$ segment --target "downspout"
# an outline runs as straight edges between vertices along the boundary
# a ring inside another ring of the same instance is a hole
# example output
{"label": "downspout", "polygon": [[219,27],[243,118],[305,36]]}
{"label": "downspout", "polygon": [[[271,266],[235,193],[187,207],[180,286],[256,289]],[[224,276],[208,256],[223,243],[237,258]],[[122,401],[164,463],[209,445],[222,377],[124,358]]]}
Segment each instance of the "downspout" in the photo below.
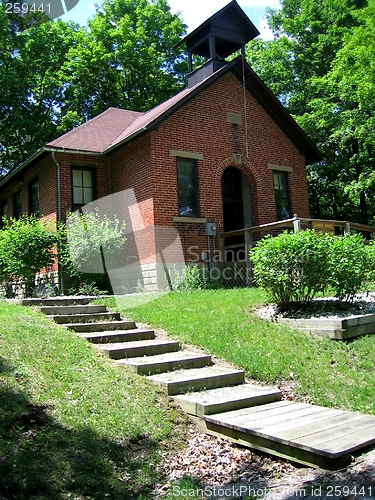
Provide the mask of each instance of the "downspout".
{"label": "downspout", "polygon": [[58,223],[61,223],[61,177],[60,166],[55,157],[55,151],[52,151],[52,158],[57,168],[57,215],[57,219]]}
{"label": "downspout", "polygon": [[[55,156],[55,152],[56,151],[52,150],[52,158],[57,168],[57,224],[58,227],[62,221],[61,210],[61,169],[60,165],[56,159]],[[64,290],[64,286],[62,273],[60,269],[60,264],[58,259],[58,270],[59,282],[60,290],[62,291]]]}

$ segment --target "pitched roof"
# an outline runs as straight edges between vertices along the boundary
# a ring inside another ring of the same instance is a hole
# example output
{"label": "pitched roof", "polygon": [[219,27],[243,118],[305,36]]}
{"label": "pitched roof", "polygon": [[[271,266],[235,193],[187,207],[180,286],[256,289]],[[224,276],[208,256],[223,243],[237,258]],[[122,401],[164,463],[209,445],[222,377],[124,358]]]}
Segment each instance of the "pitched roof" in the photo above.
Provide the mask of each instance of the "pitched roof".
{"label": "pitched roof", "polygon": [[[176,95],[145,113],[143,113],[115,108],[110,108],[104,112],[80,126],[48,144],[46,146],[55,149],[62,149],[100,153],[108,153],[140,134],[149,130],[165,119],[226,72],[233,71],[240,81],[243,82],[243,66],[241,57],[237,57],[225,66],[194,86],[183,90]],[[245,63],[245,74],[246,86],[249,91],[295,145],[299,151],[306,159],[306,165],[322,160],[322,156],[316,147],[284,107],[247,63]]]}
{"label": "pitched roof", "polygon": [[[52,150],[91,152],[97,154],[106,154],[126,143],[136,136],[152,129],[167,118],[205,88],[228,71],[232,71],[242,83],[243,79],[243,67],[242,58],[238,57],[208,77],[191,88],[187,88],[168,100],[144,113],[115,108],[110,108],[89,121],[47,144],[25,162],[10,172],[0,181],[1,185],[32,163],[43,154]],[[275,96],[246,62],[245,65],[245,76],[246,86],[249,91],[294,144],[305,158],[308,165],[322,160],[321,153]]]}
{"label": "pitched roof", "polygon": [[106,150],[106,152],[117,147],[139,133],[149,130],[153,125],[154,127],[156,121],[162,120],[167,118],[167,116],[185,103],[185,99],[193,92],[197,86],[191,88],[187,88],[180,92],[176,95],[145,113],[140,116],[119,135]]}
{"label": "pitched roof", "polygon": [[112,144],[119,135],[140,116],[143,113],[116,108],[109,108],[104,112],[53,141],[45,146],[57,149],[64,149],[100,153],[104,152],[106,148]]}
{"label": "pitched roof", "polygon": [[[301,154],[305,156],[307,165],[322,160],[321,154],[316,147],[301,128],[276,97],[246,62],[245,67],[245,76],[246,86],[249,91],[294,144]],[[238,57],[201,82],[190,88],[185,89],[173,97],[140,116],[120,134],[104,152],[107,153],[124,143],[128,142],[134,136],[151,129],[164,120],[218,78],[228,71],[233,71],[239,80],[243,83],[243,68],[242,57]]]}

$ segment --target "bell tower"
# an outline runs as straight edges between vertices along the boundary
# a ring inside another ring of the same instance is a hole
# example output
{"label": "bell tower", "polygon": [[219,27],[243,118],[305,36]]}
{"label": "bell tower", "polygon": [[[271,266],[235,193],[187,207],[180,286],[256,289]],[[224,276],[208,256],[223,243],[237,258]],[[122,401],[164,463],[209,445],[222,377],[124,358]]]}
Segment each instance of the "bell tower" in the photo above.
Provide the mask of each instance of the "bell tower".
{"label": "bell tower", "polygon": [[[241,50],[244,56],[244,45],[259,35],[260,33],[248,17],[235,0],[231,2],[207,20],[192,32],[182,39],[176,46],[177,47],[185,43],[187,49],[189,60],[188,88],[199,83],[214,73],[227,64],[225,58],[237,51]],[[197,55],[203,57],[207,60],[205,64],[193,72],[193,55]]]}

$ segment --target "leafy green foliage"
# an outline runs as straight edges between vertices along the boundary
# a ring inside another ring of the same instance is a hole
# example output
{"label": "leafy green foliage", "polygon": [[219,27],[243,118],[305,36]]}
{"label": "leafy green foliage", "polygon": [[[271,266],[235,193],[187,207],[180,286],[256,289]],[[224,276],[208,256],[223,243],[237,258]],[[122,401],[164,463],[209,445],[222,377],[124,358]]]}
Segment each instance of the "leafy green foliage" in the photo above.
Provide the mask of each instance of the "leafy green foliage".
{"label": "leafy green foliage", "polygon": [[145,111],[175,94],[182,87],[188,66],[183,47],[176,49],[172,48],[186,32],[186,27],[178,15],[172,14],[166,0],[113,0],[104,1],[87,28],[59,20],[51,22],[42,17],[30,18],[5,13],[5,1],[0,2],[0,80],[2,84],[0,99],[0,176],[22,163],[46,143],[98,114],[111,106],[141,111]]}
{"label": "leafy green foliage", "polygon": [[21,279],[25,288],[25,293],[27,297],[33,293],[35,275],[43,269],[47,269],[52,266],[55,261],[57,237],[55,230],[49,227],[41,220],[33,216],[24,215],[18,220],[11,219],[10,222],[5,221],[5,226],[0,232],[0,279],[7,283],[8,289],[16,279]]}
{"label": "leafy green foliage", "polygon": [[106,215],[101,216],[97,210],[83,215],[76,212],[68,214],[67,223],[61,226],[59,231],[60,245],[60,267],[71,278],[76,278],[78,287],[96,284],[99,288],[111,291],[111,287],[107,270],[118,267],[123,259],[126,238],[124,234],[125,226],[115,215],[111,219]]}
{"label": "leafy green foliage", "polygon": [[209,284],[207,276],[205,276],[205,270],[196,265],[190,266],[186,264],[181,271],[175,269],[170,277],[171,281],[172,289],[178,291],[196,290],[209,288]]}
{"label": "leafy green foliage", "polygon": [[368,271],[373,265],[368,259],[369,255],[364,245],[364,241],[362,236],[358,234],[341,237],[333,237],[329,238],[329,276],[328,282],[333,291],[335,297],[341,300],[345,299],[348,300],[352,299],[354,295],[360,291],[365,283]]}
{"label": "leafy green foliage", "polygon": [[252,66],[271,88],[322,152],[324,161],[308,166],[308,180],[310,195],[311,213],[314,218],[330,218],[355,221],[367,224],[375,221],[375,192],[374,169],[375,147],[374,104],[375,0],[282,0],[280,11],[268,10],[268,21],[275,38],[270,41],[255,41],[249,44],[247,55]]}
{"label": "leafy green foliage", "polygon": [[[76,43],[79,30],[78,26],[60,21],[33,22],[27,29],[20,29],[18,24],[23,19],[18,16],[5,13],[5,4],[0,4],[0,80],[2,84],[2,91],[0,97],[0,176],[24,161],[47,142],[55,138],[61,117],[65,83],[62,77],[61,68],[68,57],[68,53]],[[15,27],[14,16],[17,22]]]}
{"label": "leafy green foliage", "polygon": [[181,89],[188,68],[186,56],[183,55],[183,48],[173,49],[175,45],[185,33],[186,27],[178,16],[171,13],[166,0],[106,0],[98,6],[96,15],[89,23],[89,27],[81,38],[80,43],[70,51],[68,60],[62,69],[66,83],[64,109],[77,111],[82,118],[94,116],[111,106],[140,111],[145,111],[165,100]]}
{"label": "leafy green foliage", "polygon": [[291,302],[308,302],[319,292],[323,292],[327,285],[329,250],[325,238],[311,230],[296,233],[284,232],[276,237],[269,235],[258,243],[251,252],[251,258],[253,265],[253,270],[256,283],[268,291],[270,299],[284,309],[290,306]]}
{"label": "leafy green foliage", "polygon": [[290,307],[293,302],[309,302],[319,293],[323,293],[329,289],[340,300],[349,300],[360,291],[366,282],[370,265],[369,254],[360,235],[340,236],[318,233],[312,230],[307,230],[296,233],[285,232],[275,237],[269,235],[258,243],[249,254],[253,264],[254,275],[256,283],[267,291],[271,301],[277,304],[284,310]]}

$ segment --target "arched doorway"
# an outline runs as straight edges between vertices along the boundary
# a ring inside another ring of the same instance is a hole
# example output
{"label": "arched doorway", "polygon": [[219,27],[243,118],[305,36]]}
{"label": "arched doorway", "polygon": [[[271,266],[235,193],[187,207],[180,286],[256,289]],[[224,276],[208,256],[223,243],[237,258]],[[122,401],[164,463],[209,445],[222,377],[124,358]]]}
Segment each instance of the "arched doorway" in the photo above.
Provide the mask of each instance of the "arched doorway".
{"label": "arched doorway", "polygon": [[[222,178],[222,196],[224,227],[224,232],[234,231],[252,225],[250,186],[246,176],[237,168],[230,166],[224,172]],[[244,252],[244,236],[237,236],[226,239],[226,245],[232,248],[226,252],[226,260],[231,261],[238,260],[239,252]]]}

